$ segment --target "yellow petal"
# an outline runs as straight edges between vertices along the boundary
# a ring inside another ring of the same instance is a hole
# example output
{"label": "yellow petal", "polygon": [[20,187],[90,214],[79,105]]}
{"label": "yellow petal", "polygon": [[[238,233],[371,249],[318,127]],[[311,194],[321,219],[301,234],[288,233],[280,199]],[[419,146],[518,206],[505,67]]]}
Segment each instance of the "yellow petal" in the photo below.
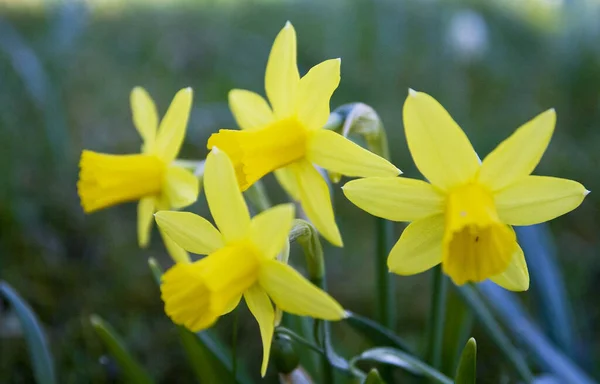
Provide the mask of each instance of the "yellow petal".
{"label": "yellow petal", "polygon": [[170,236],[165,233],[159,226],[159,232],[166,248],[168,253],[175,263],[190,263],[191,261],[188,253],[180,246],[171,239]]}
{"label": "yellow petal", "polygon": [[493,191],[500,190],[521,178],[527,176],[535,169],[548,145],[553,133],[556,121],[556,114],[553,108],[542,113],[519,128],[484,159],[479,174],[479,181],[487,186]]}
{"label": "yellow petal", "polygon": [[176,209],[182,208],[194,203],[197,199],[199,193],[200,183],[197,177],[190,171],[181,167],[175,166],[171,166],[167,168],[165,176],[163,193],[165,198],[169,202],[169,206]]}
{"label": "yellow petal", "polygon": [[343,244],[335,219],[332,205],[327,184],[323,178],[310,162],[304,160],[292,164],[288,167],[293,171],[296,178],[296,184],[299,189],[299,195],[302,207],[310,220],[319,232],[331,243],[336,246],[342,246]]}
{"label": "yellow petal", "polygon": [[234,89],[229,92],[229,106],[238,125],[242,129],[251,130],[263,127],[273,122],[274,120],[273,112],[263,97],[253,92],[239,89]]}
{"label": "yellow petal", "polygon": [[526,261],[522,250],[517,244],[517,249],[513,255],[512,260],[505,272],[491,278],[489,279],[507,290],[516,291],[527,291],[529,287],[529,276]]}
{"label": "yellow petal", "polygon": [[155,104],[145,89],[141,87],[134,87],[130,95],[130,101],[133,119],[134,124],[140,135],[144,141],[144,148],[147,149],[151,148],[154,142],[158,125],[158,116]]}
{"label": "yellow petal", "polygon": [[578,207],[589,192],[580,183],[566,179],[541,176],[527,176],[493,195],[500,219],[507,224],[516,225],[530,225],[548,221],[569,212]]}
{"label": "yellow petal", "polygon": [[206,159],[204,178],[205,193],[209,207],[215,222],[227,242],[238,240],[245,236],[250,224],[250,218],[249,213],[238,184],[233,166],[227,154],[214,146]]}
{"label": "yellow petal", "polygon": [[275,40],[270,53],[266,69],[265,80],[265,87],[267,95],[273,109],[274,114],[279,118],[289,117],[293,112],[295,97],[300,77],[297,66],[296,53],[296,33],[291,23],[287,22],[283,29],[280,31]]}
{"label": "yellow petal", "polygon": [[429,216],[442,213],[444,209],[444,196],[428,183],[419,180],[397,177],[371,177],[363,179],[353,180],[345,184],[342,188],[346,197],[354,204],[372,215],[394,221],[414,221]]}
{"label": "yellow petal", "polygon": [[297,184],[295,174],[290,166],[287,166],[274,171],[277,180],[282,187],[293,200],[298,201],[300,198],[299,186]]}
{"label": "yellow petal", "polygon": [[173,241],[186,250],[193,253],[203,255],[207,255],[212,253],[224,246],[224,242],[222,237],[218,230],[207,220],[199,216],[188,212],[160,211],[155,214],[156,221],[161,230],[169,236]]}
{"label": "yellow petal", "polygon": [[330,99],[333,93],[338,86],[340,81],[340,59],[332,59],[323,62],[311,68],[307,74],[301,78],[298,86],[295,104],[298,118],[308,129],[319,129],[323,127],[329,118],[330,110]]}
{"label": "yellow petal", "polygon": [[148,244],[150,239],[150,235],[152,226],[153,215],[155,208],[155,197],[147,197],[140,199],[137,209],[137,223],[138,239],[138,243],[141,248],[145,248]]}
{"label": "yellow petal", "polygon": [[186,88],[181,90],[175,95],[171,104],[161,122],[158,131],[155,148],[157,155],[167,162],[173,161],[177,156],[184,139],[188,120],[192,104],[193,93],[191,88]]}
{"label": "yellow petal", "polygon": [[249,309],[257,321],[259,325],[263,348],[263,360],[261,370],[261,376],[264,377],[268,366],[270,351],[274,329],[274,310],[271,302],[265,291],[257,284],[255,284],[244,293],[244,298]]}
{"label": "yellow petal", "polygon": [[465,183],[474,177],[479,167],[479,159],[466,135],[443,107],[432,97],[427,94],[410,90],[403,109],[403,118],[406,137],[411,154],[416,165],[422,174],[434,185],[444,190]]}
{"label": "yellow petal", "polygon": [[365,149],[339,134],[328,130],[319,130],[312,133],[309,140],[307,151],[307,159],[313,163],[330,171],[353,177],[388,176],[396,176],[401,173],[399,169],[385,159]]}
{"label": "yellow petal", "polygon": [[260,285],[264,288],[275,304],[284,311],[301,316],[309,316],[320,319],[329,320],[339,320],[345,317],[345,310],[332,297],[308,281],[291,267],[278,261],[272,260],[266,260],[261,263],[259,275],[259,279]]}
{"label": "yellow petal", "polygon": [[199,331],[207,328],[213,324],[221,314],[211,310],[212,295],[199,276],[204,259],[193,263],[177,263],[162,276],[161,289],[161,297],[165,304],[165,311],[170,318],[177,324],[183,325],[187,328],[193,331]]}
{"label": "yellow petal", "polygon": [[272,259],[276,257],[278,253],[282,251],[287,241],[288,235],[291,229],[294,216],[295,208],[293,204],[281,204],[265,211],[254,217],[251,222],[249,236],[254,245],[259,249],[263,257]]}
{"label": "yellow petal", "polygon": [[231,312],[238,306],[241,299],[242,295],[240,295],[231,300],[231,301],[225,308],[222,314],[223,315],[227,314]]}
{"label": "yellow petal", "polygon": [[401,275],[413,275],[427,270],[439,264],[442,260],[442,241],[444,230],[444,219],[442,214],[418,220],[408,225],[402,234],[399,240],[392,249],[388,258],[388,267],[391,272]]}

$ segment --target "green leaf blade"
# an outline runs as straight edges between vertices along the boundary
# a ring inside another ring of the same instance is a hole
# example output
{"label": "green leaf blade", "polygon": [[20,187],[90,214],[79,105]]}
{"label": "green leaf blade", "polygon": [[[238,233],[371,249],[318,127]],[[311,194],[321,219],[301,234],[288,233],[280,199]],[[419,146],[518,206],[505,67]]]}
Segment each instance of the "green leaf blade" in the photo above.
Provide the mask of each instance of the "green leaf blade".
{"label": "green leaf blade", "polygon": [[470,338],[467,342],[462,352],[457,369],[455,377],[455,384],[476,384],[476,342],[474,338]]}
{"label": "green leaf blade", "polygon": [[150,376],[142,366],[126,348],[123,341],[110,324],[106,322],[99,316],[94,314],[90,316],[90,322],[97,334],[116,361],[123,373],[128,383],[139,384],[148,384],[153,382]]}
{"label": "green leaf blade", "polygon": [[40,324],[39,320],[32,309],[22,297],[6,282],[0,280],[0,294],[6,298],[13,308],[19,320],[23,330],[29,353],[33,366],[34,376],[38,384],[55,384],[57,383],[52,355],[49,348],[45,334]]}

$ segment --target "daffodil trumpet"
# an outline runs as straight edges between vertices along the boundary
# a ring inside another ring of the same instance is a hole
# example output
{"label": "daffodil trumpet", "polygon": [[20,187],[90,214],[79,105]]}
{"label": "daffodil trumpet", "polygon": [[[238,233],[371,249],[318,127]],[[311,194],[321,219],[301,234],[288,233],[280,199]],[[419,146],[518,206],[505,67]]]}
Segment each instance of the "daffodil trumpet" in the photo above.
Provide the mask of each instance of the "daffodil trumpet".
{"label": "daffodil trumpet", "polygon": [[[81,154],[79,180],[77,184],[78,193],[84,212],[89,213],[118,204],[131,201],[138,201],[138,244],[144,248],[149,242],[154,212],[160,209],[183,208],[195,202],[199,193],[199,181],[194,172],[188,169],[193,164],[176,159],[185,136],[185,132],[192,103],[192,90],[188,88],[180,90],[175,96],[163,119],[159,122],[156,106],[146,91],[138,86],[131,91],[130,100],[134,124],[143,140],[141,154],[114,155],[85,150]],[[177,261],[190,261],[187,253],[163,236],[167,248],[171,256]],[[194,163],[196,171],[202,163]]]}
{"label": "daffodil trumpet", "polygon": [[523,252],[518,244],[512,225],[530,225],[547,221],[569,212],[579,206],[588,192],[579,182],[560,178],[531,175],[546,150],[555,126],[556,116],[554,109],[547,110],[519,128],[481,162],[466,135],[443,107],[429,95],[411,90],[404,105],[403,112],[404,128],[409,149],[417,167],[429,182],[406,178],[377,177],[351,181],[343,187],[344,193],[355,205],[372,214],[390,220],[411,222],[404,231],[388,257],[389,271],[402,275],[412,275],[429,269],[441,263],[443,270],[457,285],[489,279],[507,289],[515,291],[527,290],[529,286],[529,275]]}
{"label": "daffodil trumpet", "polygon": [[329,101],[340,80],[340,59],[327,60],[310,69],[306,75],[300,78],[296,60],[296,34],[292,24],[288,22],[275,39],[267,64],[265,76],[265,88],[269,103],[261,96],[251,91],[235,89],[229,93],[230,108],[241,130],[221,130],[209,138],[207,149],[218,147],[229,155],[233,163],[240,188],[245,190],[268,173],[274,172],[279,182],[293,199],[300,201],[306,215],[323,236],[334,245],[342,247],[342,239],[336,224],[327,184],[316,169],[316,165],[329,171],[352,177],[379,176],[396,176],[401,172],[388,161],[368,151],[339,134],[323,128],[328,120],[330,112]]}
{"label": "daffodil trumpet", "polygon": [[233,165],[226,153],[215,147],[207,157],[204,176],[204,188],[209,208],[217,227],[202,217],[187,212],[159,211],[154,215],[161,230],[177,244],[189,252],[207,256],[193,263],[178,263],[166,272],[162,277],[161,291],[166,313],[175,323],[183,325],[194,332],[210,327],[221,316],[233,310],[243,296],[249,309],[258,322],[263,343],[263,361],[261,373],[264,377],[267,367],[276,318],[273,303],[283,311],[302,316],[308,316],[328,320],[339,320],[345,317],[345,311],[332,297],[312,284],[287,264],[276,259],[277,255],[284,249],[294,218],[294,204],[284,204],[273,207],[251,218],[239,187]]}

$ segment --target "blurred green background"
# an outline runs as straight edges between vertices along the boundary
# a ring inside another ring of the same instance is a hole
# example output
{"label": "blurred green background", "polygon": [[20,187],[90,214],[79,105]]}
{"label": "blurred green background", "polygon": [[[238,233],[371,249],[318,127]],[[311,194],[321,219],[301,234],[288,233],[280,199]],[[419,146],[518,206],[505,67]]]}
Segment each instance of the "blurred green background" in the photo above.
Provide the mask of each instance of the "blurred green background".
{"label": "blurred green background", "polygon": [[[293,22],[298,35],[298,59],[301,73],[327,58],[342,57],[342,81],[332,100],[332,107],[359,100],[376,108],[388,131],[393,161],[408,177],[420,177],[411,160],[403,134],[401,109],[409,87],[429,93],[440,101],[466,131],[481,157],[528,119],[553,106],[559,113],[555,136],[536,173],[576,179],[592,191],[580,208],[550,223],[560,270],[569,299],[575,347],[571,357],[594,377],[600,378],[600,236],[600,98],[600,6],[598,2],[557,1],[330,1],[219,1],[87,2],[83,1],[15,2],[0,1],[0,278],[12,284],[37,312],[46,329],[61,383],[114,383],[119,373],[89,325],[89,314],[96,313],[108,320],[124,337],[133,352],[159,382],[190,382],[194,379],[178,340],[177,332],[163,312],[159,294],[146,263],[149,256],[156,257],[166,269],[170,262],[156,232],[149,250],[139,250],[136,244],[135,204],[127,204],[84,216],[75,190],[81,149],[123,154],[137,152],[141,142],[130,120],[129,91],[138,84],[147,88],[163,114],[176,90],[190,85],[194,90],[194,105],[182,158],[199,159],[206,155],[206,139],[216,129],[236,126],[226,104],[228,90],[242,87],[263,93],[264,67],[272,41],[287,19]],[[335,211],[346,244],[343,250],[326,247],[329,290],[347,309],[374,318],[374,278],[375,220],[349,203],[335,186]],[[398,317],[395,330],[419,349],[423,340],[429,308],[430,272],[411,277],[396,277]],[[0,315],[0,383],[29,383],[33,380],[26,348],[13,313],[5,306]],[[496,348],[479,328],[473,329],[479,345],[478,375],[481,382],[514,382],[515,378],[505,373]],[[252,376],[258,377],[261,351],[257,325],[243,306],[239,333],[242,357]],[[337,352],[348,357],[371,345],[343,324],[333,326]],[[534,291],[518,295],[536,321],[546,324]],[[227,315],[215,328],[225,341],[230,340],[232,319]],[[265,179],[272,201],[286,199],[270,175]],[[189,210],[208,215],[204,195]],[[304,265],[298,249],[292,247],[292,262],[301,269]],[[266,379],[276,380],[272,366]]]}

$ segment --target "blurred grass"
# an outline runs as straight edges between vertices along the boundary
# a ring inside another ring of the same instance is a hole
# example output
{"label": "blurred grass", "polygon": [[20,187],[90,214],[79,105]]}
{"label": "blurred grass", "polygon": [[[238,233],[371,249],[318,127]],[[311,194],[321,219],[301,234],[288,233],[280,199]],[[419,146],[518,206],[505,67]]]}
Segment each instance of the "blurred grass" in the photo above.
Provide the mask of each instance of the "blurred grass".
{"label": "blurred grass", "polygon": [[[332,101],[332,107],[353,101],[362,101],[376,108],[388,131],[393,162],[411,177],[419,177],[408,152],[402,130],[401,109],[408,87],[428,92],[438,99],[464,128],[482,157],[517,127],[545,109],[555,107],[559,116],[555,136],[536,173],[576,179],[593,191],[580,208],[550,224],[569,297],[573,302],[577,347],[595,376],[600,376],[600,310],[596,301],[600,287],[599,234],[600,144],[600,9],[594,5],[567,4],[542,23],[509,7],[466,0],[450,2],[376,1],[331,2],[301,1],[288,2],[266,1],[244,2],[236,6],[228,2],[210,1],[97,9],[82,2],[51,2],[47,5],[18,8],[0,1],[0,262],[0,278],[9,282],[29,301],[47,328],[61,383],[112,382],[116,371],[109,359],[98,359],[104,352],[86,321],[91,313],[98,313],[120,330],[131,350],[160,382],[176,376],[181,383],[193,380],[174,328],[163,313],[159,295],[145,264],[148,256],[156,257],[165,267],[169,264],[156,232],[150,250],[138,250],[135,239],[135,207],[132,203],[84,217],[76,195],[77,161],[82,148],[121,154],[138,151],[140,142],[131,122],[128,99],[132,86],[146,86],[163,114],[174,93],[183,86],[193,86],[196,96],[183,157],[203,158],[207,136],[218,128],[235,126],[226,104],[227,92],[234,87],[263,92],[264,68],[273,37],[288,19],[297,29],[301,74],[325,58],[342,57],[342,82]],[[335,208],[346,245],[344,251],[326,247],[328,282],[332,294],[351,311],[373,317],[373,269],[375,220],[346,201],[336,187]],[[398,332],[418,348],[428,309],[429,273],[413,277],[397,278]],[[0,382],[19,383],[33,381],[23,340],[0,325]],[[243,358],[249,362],[251,374],[258,376],[260,349],[258,330],[245,309],[239,335]],[[478,378],[494,382],[501,370],[494,347],[478,329]],[[345,325],[333,327],[342,354],[349,356],[369,345]],[[270,176],[266,183],[275,202],[285,198]],[[216,328],[229,340],[231,320],[226,317]],[[204,196],[190,209],[207,215]],[[296,248],[291,260],[301,260]],[[2,313],[2,319],[10,319],[11,313]],[[527,305],[530,295],[520,295]]]}

